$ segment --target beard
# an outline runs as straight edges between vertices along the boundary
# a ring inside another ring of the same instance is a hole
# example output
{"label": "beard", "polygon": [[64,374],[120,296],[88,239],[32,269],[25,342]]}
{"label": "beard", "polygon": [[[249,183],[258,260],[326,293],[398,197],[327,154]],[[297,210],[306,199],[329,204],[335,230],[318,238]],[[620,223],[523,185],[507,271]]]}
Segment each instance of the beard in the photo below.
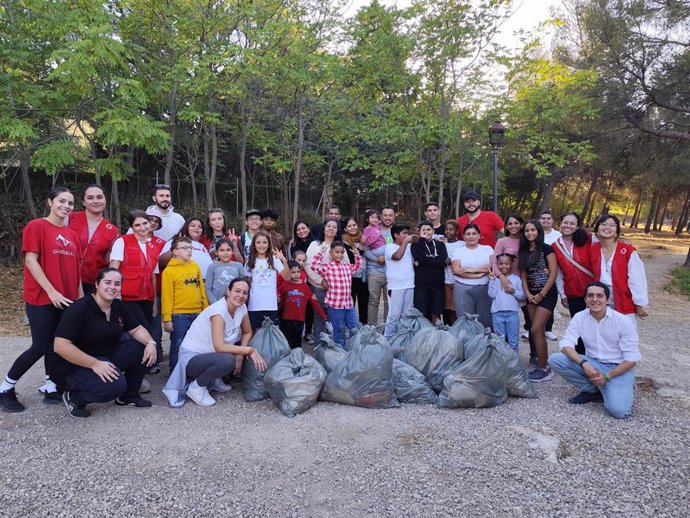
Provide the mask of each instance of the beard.
{"label": "beard", "polygon": [[161,208],[163,209],[167,209],[170,205],[170,202],[168,201],[163,201],[161,202],[156,202],[156,205]]}

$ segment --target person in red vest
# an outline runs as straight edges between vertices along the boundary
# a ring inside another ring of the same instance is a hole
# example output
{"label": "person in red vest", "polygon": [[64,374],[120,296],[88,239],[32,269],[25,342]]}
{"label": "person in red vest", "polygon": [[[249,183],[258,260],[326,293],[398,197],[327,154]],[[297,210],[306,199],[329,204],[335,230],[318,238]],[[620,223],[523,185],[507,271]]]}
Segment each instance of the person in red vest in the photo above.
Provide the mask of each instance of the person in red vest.
{"label": "person in red vest", "polygon": [[644,266],[633,245],[619,241],[621,226],[618,217],[608,214],[601,215],[595,224],[594,232],[600,241],[591,245],[590,254],[594,279],[608,286],[611,292],[608,304],[617,311],[627,316],[637,326],[637,317],[644,319],[647,315],[646,308],[649,302],[646,276]]}
{"label": "person in red vest", "polygon": [[124,235],[114,241],[110,256],[110,267],[118,269],[122,275],[121,295],[123,300],[133,314],[146,329],[150,332],[155,314],[156,282],[156,273],[158,273],[158,257],[165,243],[161,238],[151,237],[149,217],[143,210],[133,210],[129,216],[129,221],[132,232]]}
{"label": "person in red vest", "polygon": [[104,188],[96,184],[92,184],[85,187],[82,194],[82,200],[85,210],[71,212],[68,218],[68,226],[76,236],[83,253],[80,272],[84,294],[92,294],[95,289],[95,280],[98,272],[109,264],[108,256],[114,240],[119,236],[119,229],[104,217],[107,202]]}
{"label": "person in red vest", "polygon": [[486,245],[495,248],[498,239],[497,234],[504,232],[504,222],[494,211],[481,210],[481,198],[479,194],[474,191],[468,191],[464,197],[464,203],[467,213],[458,218],[458,239],[462,240],[465,227],[470,223],[477,225],[481,230],[479,245]]}

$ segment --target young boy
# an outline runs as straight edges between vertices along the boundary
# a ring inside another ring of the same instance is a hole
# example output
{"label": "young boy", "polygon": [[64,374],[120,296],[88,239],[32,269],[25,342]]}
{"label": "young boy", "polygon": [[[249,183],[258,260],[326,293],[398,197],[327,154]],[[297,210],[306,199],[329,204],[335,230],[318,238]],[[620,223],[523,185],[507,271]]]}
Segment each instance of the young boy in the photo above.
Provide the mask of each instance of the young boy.
{"label": "young boy", "polygon": [[389,339],[395,334],[398,322],[406,310],[412,307],[414,294],[415,280],[413,261],[409,244],[418,240],[418,235],[409,235],[409,225],[393,224],[391,228],[391,235],[393,242],[386,245],[385,251],[387,293],[389,297],[389,311],[385,326],[384,336]]}
{"label": "young boy", "polygon": [[290,280],[279,283],[279,294],[282,310],[279,326],[292,349],[300,347],[306,313],[307,303],[315,310],[324,321],[328,318],[316,298],[302,277],[303,272],[299,264],[295,260],[291,260],[287,263],[290,270]]}
{"label": "young boy", "polygon": [[330,261],[325,263],[320,262],[328,249],[328,245],[324,243],[312,260],[311,267],[315,272],[323,277],[328,283],[329,287],[326,293],[325,301],[329,318],[333,327],[333,338],[336,343],[345,346],[345,335],[344,330],[346,326],[352,333],[359,325],[358,317],[354,308],[354,302],[351,294],[352,274],[358,271],[361,267],[361,257],[357,249],[353,249],[355,264],[344,263],[345,245],[340,241],[334,241],[330,246]]}
{"label": "young boy", "polygon": [[489,284],[488,293],[493,300],[491,308],[493,328],[496,334],[503,337],[517,354],[519,354],[519,330],[520,326],[518,301],[525,301],[525,296],[520,277],[511,273],[512,264],[513,260],[518,260],[512,255],[504,252],[496,257],[498,270],[510,281],[508,286],[504,291],[500,278],[491,273],[492,279]]}
{"label": "young boy", "polygon": [[247,230],[240,235],[240,246],[239,248],[240,252],[244,254],[244,261],[248,261],[250,247],[255,233],[260,229],[262,222],[261,211],[254,209],[249,209],[245,214],[245,219]]}
{"label": "young boy", "polygon": [[279,214],[271,208],[261,211],[261,229],[269,233],[273,247],[279,249],[287,258],[287,247],[283,236],[275,229]]}
{"label": "young boy", "polygon": [[457,317],[455,309],[454,293],[455,277],[452,271],[451,258],[456,249],[465,246],[465,242],[457,239],[458,229],[458,222],[454,219],[448,219],[445,224],[445,242],[448,258],[446,262],[445,275],[445,291],[444,320],[444,324],[448,325],[452,325],[455,321]]}
{"label": "young boy", "polygon": [[435,239],[433,222],[426,220],[419,223],[419,240],[411,244],[410,248],[414,263],[414,307],[435,324],[442,314],[444,308],[445,294],[444,282],[446,261],[448,254],[445,245],[442,241]]}
{"label": "young boy", "polygon": [[165,332],[170,333],[170,350],[169,359],[170,371],[173,371],[178,359],[179,348],[190,326],[199,313],[209,305],[206,294],[202,273],[197,263],[191,260],[192,250],[192,240],[185,236],[173,238],[171,246],[172,258],[162,274],[162,318]]}

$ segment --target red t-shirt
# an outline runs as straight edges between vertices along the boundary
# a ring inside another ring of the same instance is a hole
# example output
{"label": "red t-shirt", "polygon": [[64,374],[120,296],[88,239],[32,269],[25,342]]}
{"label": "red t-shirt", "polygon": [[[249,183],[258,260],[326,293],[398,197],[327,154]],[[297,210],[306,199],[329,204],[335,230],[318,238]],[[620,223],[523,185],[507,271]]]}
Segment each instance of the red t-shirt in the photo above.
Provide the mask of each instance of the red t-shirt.
{"label": "red t-shirt", "polygon": [[304,322],[306,313],[306,304],[310,303],[316,312],[325,321],[327,317],[319,303],[306,283],[304,282],[298,284],[291,281],[284,281],[280,286],[279,293],[282,309],[282,319],[299,321]]}
{"label": "red t-shirt", "polygon": [[[80,273],[80,267],[82,252],[75,234],[66,226],[59,227],[42,218],[30,221],[22,232],[22,250],[23,254],[31,252],[38,254],[38,262],[47,278],[55,289],[68,299],[75,300],[79,297]],[[25,263],[24,270],[24,285],[23,294],[25,302],[34,305],[48,305],[52,303],[49,297],[33,276]]]}
{"label": "red t-shirt", "polygon": [[[480,214],[471,222],[477,225],[480,230],[480,235],[479,244],[495,247],[497,240],[497,233],[504,228],[504,222],[495,212],[491,211],[481,210]],[[468,213],[457,219],[459,225],[458,234],[458,239],[463,240],[463,232],[465,227],[470,221]]]}

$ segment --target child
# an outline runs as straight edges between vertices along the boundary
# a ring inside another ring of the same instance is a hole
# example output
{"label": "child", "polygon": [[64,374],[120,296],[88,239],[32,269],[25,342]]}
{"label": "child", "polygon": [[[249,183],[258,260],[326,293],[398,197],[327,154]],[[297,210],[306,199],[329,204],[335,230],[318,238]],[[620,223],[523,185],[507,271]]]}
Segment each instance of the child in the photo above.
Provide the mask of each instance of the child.
{"label": "child", "polygon": [[257,231],[259,231],[261,224],[261,211],[254,209],[250,209],[245,214],[245,220],[247,228],[240,237],[240,251],[243,255],[244,262],[248,259],[253,238]]}
{"label": "child", "polygon": [[328,248],[328,244],[323,244],[312,260],[311,267],[316,273],[322,276],[329,286],[325,297],[325,301],[329,318],[333,327],[333,338],[338,345],[345,346],[345,326],[353,333],[358,327],[359,323],[351,293],[352,275],[360,269],[362,261],[358,250],[354,249],[355,264],[342,263],[345,253],[345,244],[340,241],[334,241],[330,246],[330,261],[325,263],[320,262]]}
{"label": "child", "polygon": [[383,233],[381,231],[380,217],[378,211],[371,209],[364,214],[367,221],[367,225],[363,232],[365,246],[369,246],[372,251],[386,245]]}
{"label": "child", "polygon": [[150,226],[151,238],[156,237],[152,234],[158,230],[162,227],[162,220],[159,216],[153,215],[148,215],[147,217],[150,223]]}
{"label": "child", "polygon": [[208,268],[205,279],[206,293],[209,303],[212,304],[224,297],[230,281],[235,278],[244,276],[244,268],[242,264],[234,261],[233,247],[231,241],[225,238],[221,238],[215,242],[215,250],[218,260],[212,263]]}
{"label": "child", "polygon": [[519,354],[519,330],[520,326],[518,301],[525,301],[521,278],[511,272],[512,265],[515,258],[512,254],[503,253],[496,256],[498,271],[505,276],[509,283],[504,291],[500,278],[492,274],[488,290],[488,294],[493,300],[491,308],[493,326],[495,333],[503,337],[515,352]]}
{"label": "child", "polygon": [[409,244],[417,240],[418,236],[409,234],[409,225],[395,224],[391,228],[391,235],[393,242],[385,246],[386,279],[389,298],[389,310],[386,322],[384,336],[389,339],[395,334],[398,322],[406,310],[412,307],[415,288],[413,260]]}
{"label": "child", "polygon": [[209,305],[206,295],[202,273],[197,263],[191,260],[192,252],[192,240],[188,237],[180,236],[172,239],[171,250],[173,257],[163,271],[162,276],[162,318],[165,332],[170,333],[170,352],[169,357],[170,373],[174,370],[178,358],[179,348],[190,326],[199,313]]}
{"label": "child", "polygon": [[452,325],[455,321],[457,317],[455,309],[454,294],[455,277],[452,271],[451,259],[456,249],[465,246],[465,242],[457,239],[458,229],[458,222],[454,219],[450,219],[446,221],[444,230],[445,242],[448,258],[446,262],[445,275],[445,295],[444,316],[443,320],[446,325]]}
{"label": "child", "polygon": [[[312,333],[314,318],[314,308],[309,304],[306,309],[304,332],[305,339],[309,345],[314,344],[314,338]],[[305,271],[305,266],[308,260],[306,252],[300,250],[296,250],[293,254],[293,258],[299,265],[301,269],[301,276],[302,282],[307,282],[307,275]]]}
{"label": "child", "polygon": [[435,324],[442,313],[444,308],[445,294],[444,282],[445,276],[445,267],[448,254],[444,243],[434,238],[434,228],[431,221],[426,220],[419,223],[419,240],[411,244],[410,248],[414,263],[414,307]]}
{"label": "child", "polygon": [[316,297],[312,292],[302,277],[303,272],[298,262],[294,260],[289,260],[288,265],[290,272],[290,280],[282,282],[279,289],[282,311],[280,322],[280,328],[292,349],[302,346],[301,341],[307,307],[307,303],[320,315],[323,320],[327,320],[327,317]]}
{"label": "child", "polygon": [[278,313],[277,278],[279,273],[286,280],[290,280],[290,274],[285,256],[278,249],[272,249],[269,235],[265,232],[259,230],[253,236],[249,251],[249,256],[245,268],[246,275],[252,278],[249,298],[247,303],[250,323],[253,330],[260,328],[265,317],[270,317],[274,324],[278,326]]}

